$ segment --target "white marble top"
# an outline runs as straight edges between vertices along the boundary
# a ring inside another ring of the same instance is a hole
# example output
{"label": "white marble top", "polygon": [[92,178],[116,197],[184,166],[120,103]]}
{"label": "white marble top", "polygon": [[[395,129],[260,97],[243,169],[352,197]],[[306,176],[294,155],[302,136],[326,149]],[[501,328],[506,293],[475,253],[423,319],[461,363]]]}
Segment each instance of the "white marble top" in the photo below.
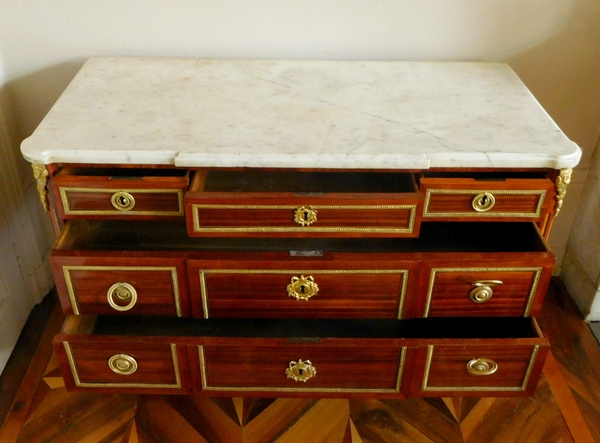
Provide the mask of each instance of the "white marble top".
{"label": "white marble top", "polygon": [[126,58],[90,58],[33,134],[22,143],[22,153],[27,160],[38,163],[70,162],[75,163],[172,164],[179,166],[426,169],[432,167],[536,167],[565,168],[576,166],[581,156],[580,148],[564,135],[507,64],[458,62],[386,62],[274,61]]}

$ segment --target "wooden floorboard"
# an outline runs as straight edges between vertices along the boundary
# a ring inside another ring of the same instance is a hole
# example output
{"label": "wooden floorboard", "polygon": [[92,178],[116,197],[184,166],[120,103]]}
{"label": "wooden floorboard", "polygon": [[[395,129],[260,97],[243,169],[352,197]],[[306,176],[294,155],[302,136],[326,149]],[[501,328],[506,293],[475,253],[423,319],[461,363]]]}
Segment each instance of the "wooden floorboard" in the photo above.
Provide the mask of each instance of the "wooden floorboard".
{"label": "wooden floorboard", "polygon": [[39,304],[35,306],[30,314],[7,363],[5,368],[0,375],[0,423],[3,423],[9,411],[13,401],[16,395],[22,380],[44,331],[39,325],[46,325],[54,307],[57,302],[57,296],[55,292],[51,292]]}
{"label": "wooden floorboard", "polygon": [[583,443],[600,441],[600,382],[597,370],[600,348],[559,281],[553,280],[539,324],[551,342],[554,356],[549,359],[537,389],[531,398],[473,398],[457,399],[441,398],[390,400],[207,398],[201,396],[111,395],[66,392],[57,368],[57,361],[51,357],[50,340],[62,322],[62,314],[54,310],[24,377],[0,434],[1,443],[77,442],[92,443],[164,443],[177,442],[242,443],[281,442],[368,443],[419,442],[452,443],[570,442]]}

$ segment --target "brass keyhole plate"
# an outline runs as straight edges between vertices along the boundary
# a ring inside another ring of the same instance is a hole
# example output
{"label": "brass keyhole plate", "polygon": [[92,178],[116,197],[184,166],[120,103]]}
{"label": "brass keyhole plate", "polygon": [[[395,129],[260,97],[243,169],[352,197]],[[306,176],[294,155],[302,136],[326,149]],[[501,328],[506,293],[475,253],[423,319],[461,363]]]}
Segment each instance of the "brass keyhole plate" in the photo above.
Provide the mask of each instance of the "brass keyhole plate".
{"label": "brass keyhole plate", "polygon": [[117,210],[122,211],[128,211],[132,209],[135,205],[135,199],[132,194],[124,191],[118,191],[113,194],[111,198],[111,203]]}
{"label": "brass keyhole plate", "polygon": [[310,360],[304,360],[300,359],[297,361],[290,361],[289,366],[285,371],[287,378],[292,379],[297,382],[300,381],[305,382],[316,375],[317,371],[315,367],[312,364]]}
{"label": "brass keyhole plate", "polygon": [[299,207],[295,210],[294,217],[294,221],[302,226],[309,226],[317,221],[317,210],[311,208],[311,206],[307,207],[301,206],[303,207]]}
{"label": "brass keyhole plate", "polygon": [[291,282],[287,287],[288,296],[295,298],[298,300],[305,300],[305,301],[314,296],[318,293],[319,289],[312,276],[306,276],[302,275],[299,277],[295,276],[291,278]]}
{"label": "brass keyhole plate", "polygon": [[492,209],[495,204],[495,198],[492,194],[488,192],[484,192],[476,195],[475,196],[472,201],[472,206],[475,211],[480,212],[486,212]]}

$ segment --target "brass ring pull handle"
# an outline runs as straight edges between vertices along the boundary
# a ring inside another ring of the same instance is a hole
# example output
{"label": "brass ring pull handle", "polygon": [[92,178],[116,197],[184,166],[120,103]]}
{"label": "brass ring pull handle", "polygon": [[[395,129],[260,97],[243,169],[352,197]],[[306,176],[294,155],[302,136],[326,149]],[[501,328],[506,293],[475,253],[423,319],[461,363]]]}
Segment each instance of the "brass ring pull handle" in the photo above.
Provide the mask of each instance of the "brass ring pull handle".
{"label": "brass ring pull handle", "polygon": [[475,288],[470,291],[469,296],[470,300],[475,303],[484,303],[488,301],[492,298],[493,294],[493,290],[491,286],[496,285],[500,285],[504,282],[497,280],[483,280],[472,283]]}
{"label": "brass ring pull handle", "polygon": [[124,191],[118,191],[113,194],[111,198],[111,203],[117,210],[125,212],[131,210],[135,205],[135,199],[132,194]]}
{"label": "brass ring pull handle", "polygon": [[495,204],[495,198],[492,194],[488,192],[484,192],[476,195],[475,196],[472,201],[472,206],[475,211],[480,212],[486,212],[490,210]]}
{"label": "brass ring pull handle", "polygon": [[130,375],[137,371],[138,367],[138,364],[134,357],[126,354],[116,354],[109,358],[108,363],[109,368],[114,372],[121,375]]}
{"label": "brass ring pull handle", "polygon": [[[133,308],[137,301],[137,292],[133,286],[125,282],[119,282],[112,285],[107,292],[107,299],[110,306],[117,311],[127,311]],[[127,304],[118,304],[118,302],[125,303]]]}
{"label": "brass ring pull handle", "polygon": [[299,359],[298,361],[290,361],[289,366],[285,371],[287,378],[292,379],[297,382],[300,381],[305,382],[316,375],[317,371],[315,367],[312,364],[310,360],[304,360]]}
{"label": "brass ring pull handle", "polygon": [[467,370],[470,375],[477,376],[484,376],[493,374],[498,370],[498,366],[496,362],[490,359],[482,358],[475,358],[467,363]]}
{"label": "brass ring pull handle", "polygon": [[317,210],[313,209],[309,206],[307,207],[301,206],[296,209],[294,215],[294,221],[302,226],[309,226],[317,221]]}
{"label": "brass ring pull handle", "polygon": [[287,285],[288,296],[295,298],[298,300],[304,300],[306,301],[317,294],[319,290],[318,286],[315,282],[313,276],[306,276],[302,275],[299,277],[295,276],[291,278],[291,283]]}

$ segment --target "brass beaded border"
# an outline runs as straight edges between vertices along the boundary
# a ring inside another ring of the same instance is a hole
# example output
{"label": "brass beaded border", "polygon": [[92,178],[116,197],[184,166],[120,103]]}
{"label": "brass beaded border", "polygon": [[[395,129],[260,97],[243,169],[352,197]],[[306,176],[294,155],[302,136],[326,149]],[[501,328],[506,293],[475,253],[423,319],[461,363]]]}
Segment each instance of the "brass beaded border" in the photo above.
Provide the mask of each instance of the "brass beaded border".
{"label": "brass beaded border", "polygon": [[539,351],[540,345],[533,345],[532,351],[529,360],[521,385],[512,387],[508,386],[491,387],[487,386],[469,386],[457,387],[459,386],[441,387],[436,386],[434,387],[428,386],[430,370],[433,358],[434,349],[435,345],[428,345],[427,356],[425,364],[425,370],[421,390],[424,391],[485,391],[492,392],[490,391],[507,392],[514,391],[518,392],[526,390],[537,355]]}
{"label": "brass beaded border", "polygon": [[432,301],[435,279],[438,272],[534,272],[534,277],[527,299],[526,305],[524,310],[523,317],[528,317],[530,313],[533,301],[541,276],[543,269],[542,267],[526,267],[522,268],[518,267],[502,267],[490,268],[483,267],[479,268],[432,268],[430,276],[423,318],[428,318]]}
{"label": "brass beaded border", "polygon": [[[546,190],[463,190],[441,189],[427,189],[425,199],[423,213],[423,217],[508,217],[531,218],[539,218],[546,195]],[[539,195],[536,211],[532,213],[522,212],[430,212],[429,207],[432,194],[453,194],[457,195],[468,194],[475,196],[481,193],[490,193],[493,195]]]}
{"label": "brass beaded border", "polygon": [[[341,206],[337,205],[333,206],[323,205],[305,205],[317,210],[321,209],[338,210],[393,210],[408,209],[410,213],[407,228],[343,227],[314,227],[310,226],[300,227],[204,227],[200,226],[199,212],[198,209],[204,208],[209,209],[244,209],[248,210],[267,209],[285,210],[297,209],[300,205],[244,205],[198,204],[192,204],[192,215],[194,232],[202,233],[203,232],[355,232],[378,233],[411,233],[414,231],[417,209],[417,204],[395,205],[355,205]],[[289,221],[293,221],[292,217]]]}
{"label": "brass beaded border", "polygon": [[175,379],[175,384],[153,383],[125,383],[103,382],[82,382],[79,375],[77,366],[70,343],[67,341],[63,341],[63,344],[67,357],[76,387],[93,388],[146,388],[169,389],[181,389],[182,387],[179,362],[177,354],[177,345],[173,343],[169,343],[173,366]]}
{"label": "brass beaded border", "polygon": [[349,393],[399,393],[401,388],[404,369],[406,358],[407,347],[401,347],[395,385],[394,389],[352,388],[295,388],[273,387],[242,387],[208,386],[206,371],[206,359],[203,345],[198,345],[202,390],[211,391],[226,391],[249,392],[322,392]]}
{"label": "brass beaded border", "polygon": [[199,274],[200,286],[202,303],[204,318],[208,319],[209,315],[208,292],[205,277],[206,274],[293,274],[352,274],[401,274],[402,278],[397,315],[397,319],[403,319],[405,301],[410,271],[409,269],[379,270],[291,270],[231,269],[200,269]]}
{"label": "brass beaded border", "polygon": [[[146,215],[169,216],[184,216],[183,193],[181,189],[136,189],[114,188],[92,188],[70,187],[60,187],[59,190],[65,215],[120,215],[127,216]],[[70,208],[67,192],[96,193],[109,193],[113,194],[117,192],[126,192],[133,195],[141,193],[172,193],[177,195],[178,211],[148,211],[132,210],[126,211],[116,210],[74,210]]]}
{"label": "brass beaded border", "polygon": [[67,290],[73,311],[74,315],[80,315],[79,307],[70,273],[72,271],[157,271],[167,271],[171,272],[173,288],[173,299],[177,318],[178,317],[182,317],[182,313],[180,295],[177,271],[177,267],[150,267],[128,266],[79,266],[63,265],[62,268]]}

